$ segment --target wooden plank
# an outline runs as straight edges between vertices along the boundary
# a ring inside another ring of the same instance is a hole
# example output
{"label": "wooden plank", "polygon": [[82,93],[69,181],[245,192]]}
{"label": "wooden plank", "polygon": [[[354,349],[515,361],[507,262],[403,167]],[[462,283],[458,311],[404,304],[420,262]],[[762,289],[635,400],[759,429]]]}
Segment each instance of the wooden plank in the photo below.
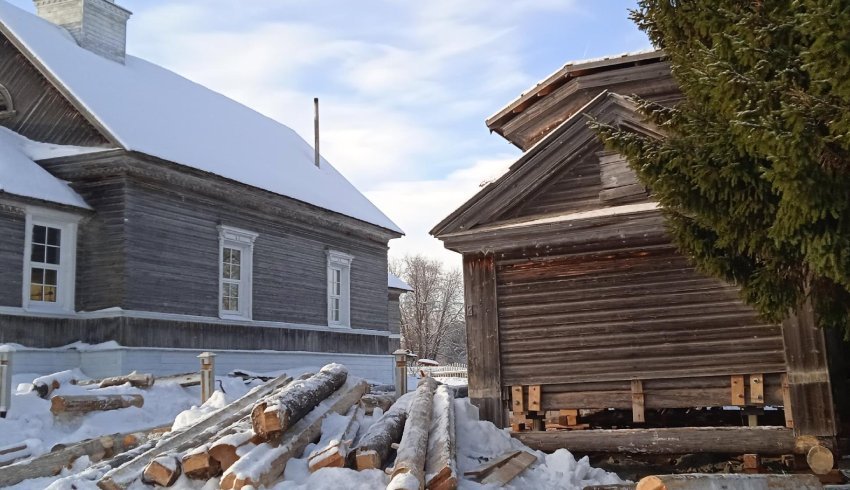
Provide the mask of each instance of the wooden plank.
{"label": "wooden plank", "polygon": [[742,427],[722,427],[720,428],[670,428],[648,429],[598,429],[578,431],[530,432],[511,433],[511,435],[533,449],[551,452],[561,448],[567,448],[575,454],[610,452],[630,454],[677,454],[693,452],[731,454],[754,453],[765,455],[775,455],[790,454],[794,452],[795,442],[793,431],[785,428],[761,427],[756,428]]}
{"label": "wooden plank", "polygon": [[480,480],[488,475],[497,468],[505,464],[507,461],[520,454],[521,451],[515,450],[517,451],[509,451],[495,458],[480,465],[474,469],[464,472],[465,476]]}
{"label": "wooden plank", "polygon": [[542,410],[541,405],[541,389],[540,385],[532,385],[528,387],[528,411],[534,412],[538,412]]}
{"label": "wooden plank", "polygon": [[644,410],[645,404],[643,385],[642,380],[631,380],[632,407],[633,422],[638,423],[644,423],[646,422]]}
{"label": "wooden plank", "polygon": [[511,398],[512,402],[511,404],[512,412],[517,415],[521,414],[526,412],[525,408],[524,397],[524,390],[522,385],[515,385],[511,387]]}
{"label": "wooden plank", "polygon": [[764,390],[764,376],[761,374],[753,374],[749,376],[749,404],[758,405],[762,405],[765,403]]}
{"label": "wooden plank", "polygon": [[738,406],[742,406],[746,405],[745,394],[744,375],[733,375],[731,378],[731,390],[730,405]]}
{"label": "wooden plank", "polygon": [[503,486],[507,484],[522,473],[529,467],[537,461],[537,456],[533,454],[524,451],[520,451],[518,455],[510,459],[504,464],[500,466],[487,476],[480,481],[483,485],[493,484]]}
{"label": "wooden plank", "polygon": [[495,257],[491,255],[465,254],[463,258],[465,303],[467,307],[466,327],[469,364],[469,398],[479,409],[480,420],[493,422],[498,427],[504,427],[500,355],[499,328],[496,287]]}
{"label": "wooden plank", "polygon": [[787,374],[783,373],[781,378],[782,382],[782,402],[786,424],[786,427],[790,428],[794,428],[793,410],[790,389],[790,385]]}

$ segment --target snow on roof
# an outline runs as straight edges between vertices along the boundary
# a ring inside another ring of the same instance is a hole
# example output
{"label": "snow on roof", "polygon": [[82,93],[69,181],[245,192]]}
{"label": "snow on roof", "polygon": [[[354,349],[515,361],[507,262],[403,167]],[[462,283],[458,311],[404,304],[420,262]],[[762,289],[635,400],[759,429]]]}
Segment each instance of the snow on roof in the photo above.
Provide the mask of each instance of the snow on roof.
{"label": "snow on roof", "polygon": [[398,289],[403,290],[410,291],[414,291],[407,283],[397,276],[393,274],[388,272],[388,288]]}
{"label": "snow on roof", "polygon": [[103,148],[92,148],[56,145],[34,142],[6,128],[0,127],[0,191],[11,194],[87,209],[91,209],[81,196],[71,189],[67,183],[53,176],[33,161],[40,159],[103,151]]}
{"label": "snow on roof", "polygon": [[226,97],[145,60],[127,55],[125,66],[106,59],[78,46],[64,29],[0,0],[0,22],[85,108],[125,148],[195,168],[295,199],[376,225],[398,233],[403,232],[328,162],[322,158],[320,168],[314,166],[314,149],[290,128]]}

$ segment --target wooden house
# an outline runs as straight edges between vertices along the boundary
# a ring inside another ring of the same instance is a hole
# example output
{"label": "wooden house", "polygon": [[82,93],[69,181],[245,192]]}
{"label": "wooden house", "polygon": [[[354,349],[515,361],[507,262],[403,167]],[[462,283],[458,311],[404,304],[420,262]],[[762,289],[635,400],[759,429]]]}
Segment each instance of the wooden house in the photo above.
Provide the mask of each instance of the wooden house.
{"label": "wooden house", "polygon": [[[521,432],[516,435],[532,446],[544,449],[566,447],[574,451],[791,453],[795,435],[817,436],[832,441],[837,431],[824,334],[812,324],[811,313],[802,312],[782,325],[767,324],[740,300],[736,287],[702,275],[674,248],[665,230],[662,213],[621,156],[607,152],[587,123],[590,118],[661,138],[658,130],[644,121],[626,95],[636,95],[670,104],[680,96],[661,52],[648,52],[567,65],[488,119],[488,126],[525,152],[506,172],[437,225],[431,233],[463,257],[468,340],[470,395],[484,417],[504,427],[543,429],[543,413],[559,416],[553,427],[574,430]],[[593,429],[629,428],[638,430],[586,430]]]}
{"label": "wooden house", "polygon": [[125,53],[126,23],[131,13],[110,0],[36,0],[37,16],[0,0],[0,272],[0,341],[50,348],[78,341],[93,343],[113,340],[125,346],[207,349],[267,350],[384,355],[391,353],[389,323],[392,291],[387,278],[388,240],[402,236],[400,229],[290,128],[163,68]]}

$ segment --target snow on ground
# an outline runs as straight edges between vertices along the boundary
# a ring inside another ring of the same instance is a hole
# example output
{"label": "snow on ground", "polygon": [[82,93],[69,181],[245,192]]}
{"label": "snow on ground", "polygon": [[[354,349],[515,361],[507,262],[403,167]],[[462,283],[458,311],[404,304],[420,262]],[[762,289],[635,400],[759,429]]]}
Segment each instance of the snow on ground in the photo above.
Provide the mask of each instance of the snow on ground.
{"label": "snow on ground", "polygon": [[[30,388],[35,375],[14,376],[14,382],[20,384],[14,397],[8,418],[0,420],[0,446],[33,439],[39,454],[47,452],[54,444],[74,442],[101,435],[138,430],[167,425],[177,428],[187,426],[212,411],[224,406],[245,394],[256,382],[246,385],[241,378],[217,377],[218,390],[203,406],[196,406],[200,396],[199,387],[182,388],[176,383],[157,382],[151,389],[141,390],[126,385],[102,389],[89,389],[74,385],[64,385],[53,393],[63,395],[86,394],[142,394],[145,398],[144,406],[90,414],[65,420],[55,420],[49,411],[50,401],[41,399]],[[510,450],[525,450],[537,455],[539,461],[504,488],[513,489],[551,489],[580,490],[589,485],[620,483],[620,479],[614,474],[590,467],[587,458],[576,460],[567,450],[561,449],[552,454],[532,451],[510,436],[509,432],[497,428],[491,423],[478,421],[478,409],[471,404],[468,398],[455,399],[458,474],[461,479],[464,473]],[[316,444],[309,444],[300,458],[289,460],[282,480],[272,490],[361,490],[383,488],[389,483],[389,477],[381,470],[358,471],[339,468],[326,468],[311,474],[308,469],[308,456]],[[58,478],[83,471],[90,463],[84,457],[57,477],[29,480],[8,488],[16,490],[41,490],[49,487]],[[218,488],[218,480],[197,481],[181,476],[172,490],[209,490]],[[378,408],[373,415],[361,417],[358,438],[383,414]],[[458,488],[467,490],[494,489],[496,485],[482,485],[473,481],[461,480]],[[90,481],[76,481],[76,490],[97,490],[95,483]],[[290,376],[319,371],[313,367],[289,371]],[[136,482],[128,490],[150,490],[150,486]],[[409,392],[396,403],[407,404],[415,394]]]}

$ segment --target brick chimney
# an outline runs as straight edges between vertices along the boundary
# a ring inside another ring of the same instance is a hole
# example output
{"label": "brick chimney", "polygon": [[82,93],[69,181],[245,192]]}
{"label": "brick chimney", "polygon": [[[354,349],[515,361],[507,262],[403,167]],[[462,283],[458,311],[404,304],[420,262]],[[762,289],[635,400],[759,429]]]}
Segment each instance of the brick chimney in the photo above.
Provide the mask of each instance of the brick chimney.
{"label": "brick chimney", "polygon": [[126,24],[131,12],[115,4],[113,0],[34,0],[38,15],[47,20],[66,29],[70,33],[80,46],[105,58],[124,64],[126,51]]}

